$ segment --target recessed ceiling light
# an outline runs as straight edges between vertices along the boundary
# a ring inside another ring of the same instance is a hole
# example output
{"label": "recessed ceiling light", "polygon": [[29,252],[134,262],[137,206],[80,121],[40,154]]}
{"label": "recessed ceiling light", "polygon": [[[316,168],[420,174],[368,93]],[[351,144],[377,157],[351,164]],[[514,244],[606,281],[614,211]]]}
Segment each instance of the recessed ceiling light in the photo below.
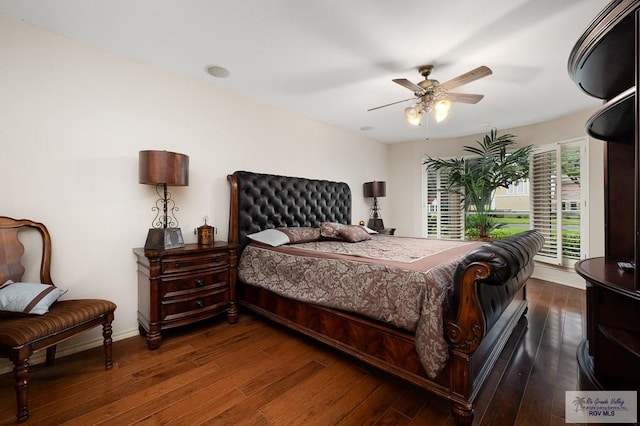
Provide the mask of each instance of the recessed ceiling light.
{"label": "recessed ceiling light", "polygon": [[370,131],[374,129],[372,126],[364,126],[359,129],[362,131]]}
{"label": "recessed ceiling light", "polygon": [[230,76],[230,71],[227,69],[221,66],[214,65],[210,65],[205,68],[207,73],[217,78],[226,78]]}

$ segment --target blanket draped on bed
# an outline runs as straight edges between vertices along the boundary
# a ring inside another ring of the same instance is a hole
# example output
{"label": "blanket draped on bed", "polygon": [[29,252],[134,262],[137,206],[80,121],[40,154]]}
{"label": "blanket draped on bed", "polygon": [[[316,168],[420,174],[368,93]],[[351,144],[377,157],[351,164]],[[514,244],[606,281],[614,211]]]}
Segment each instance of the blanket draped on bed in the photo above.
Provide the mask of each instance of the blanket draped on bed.
{"label": "blanket draped on bed", "polygon": [[253,243],[246,247],[242,254],[238,268],[239,278],[244,283],[265,288],[277,294],[301,301],[357,313],[378,320],[386,322],[415,333],[416,349],[426,373],[433,379],[442,370],[448,358],[448,351],[443,328],[443,309],[445,301],[452,289],[455,268],[463,256],[482,243],[445,240],[433,240],[375,235],[371,240],[355,243],[336,241],[320,241],[275,247]]}

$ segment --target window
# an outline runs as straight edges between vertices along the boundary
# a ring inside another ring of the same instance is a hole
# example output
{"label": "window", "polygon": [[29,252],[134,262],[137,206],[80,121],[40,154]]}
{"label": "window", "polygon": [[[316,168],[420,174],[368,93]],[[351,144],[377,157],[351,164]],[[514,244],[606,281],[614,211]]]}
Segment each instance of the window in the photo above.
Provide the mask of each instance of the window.
{"label": "window", "polygon": [[423,210],[425,217],[423,223],[425,227],[424,234],[429,238],[437,238],[460,239],[464,239],[464,215],[461,195],[452,193],[448,189],[448,177],[444,172],[435,170],[423,165],[424,186],[424,206]]}
{"label": "window", "polygon": [[528,180],[526,181],[521,180],[516,183],[511,185],[507,188],[506,193],[508,195],[528,195],[529,193],[529,184]]}
{"label": "window", "polygon": [[578,139],[541,146],[532,151],[530,165],[530,190],[531,194],[530,209],[530,219],[531,227],[541,232],[545,238],[545,244],[535,260],[566,266],[573,266],[577,260],[586,258],[587,237],[588,233],[586,227],[588,222],[586,205],[588,192],[587,183],[587,138]]}

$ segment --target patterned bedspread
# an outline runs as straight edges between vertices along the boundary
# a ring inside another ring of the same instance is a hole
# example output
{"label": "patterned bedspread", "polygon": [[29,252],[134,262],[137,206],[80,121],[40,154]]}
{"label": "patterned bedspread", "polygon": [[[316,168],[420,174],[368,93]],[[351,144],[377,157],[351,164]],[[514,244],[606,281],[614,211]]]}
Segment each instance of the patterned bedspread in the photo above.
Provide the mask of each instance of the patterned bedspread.
{"label": "patterned bedspread", "polygon": [[275,293],[298,300],[357,313],[386,322],[415,333],[416,350],[428,375],[433,379],[441,370],[449,357],[443,329],[443,304],[452,287],[455,268],[462,257],[481,243],[444,240],[432,240],[381,235],[375,235],[371,240],[355,243],[335,241],[321,241],[276,247],[253,243],[246,247],[239,262],[239,278],[245,283],[269,289]]}

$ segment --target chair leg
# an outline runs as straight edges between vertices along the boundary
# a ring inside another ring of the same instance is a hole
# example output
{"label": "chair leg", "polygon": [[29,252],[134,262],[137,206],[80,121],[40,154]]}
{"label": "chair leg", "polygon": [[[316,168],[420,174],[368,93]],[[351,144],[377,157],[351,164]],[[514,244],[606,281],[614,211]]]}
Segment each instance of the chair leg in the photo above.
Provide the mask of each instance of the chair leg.
{"label": "chair leg", "polygon": [[113,365],[112,356],[112,329],[113,313],[109,313],[105,318],[103,325],[103,343],[105,358],[105,369],[111,369]]}
{"label": "chair leg", "polygon": [[21,423],[27,420],[29,416],[28,402],[27,397],[27,389],[28,383],[27,376],[29,365],[28,358],[23,359],[14,359],[14,371],[15,387],[17,403],[17,422]]}
{"label": "chair leg", "polygon": [[47,366],[51,366],[54,364],[55,360],[56,351],[57,345],[49,346],[46,350],[46,361],[45,365]]}

